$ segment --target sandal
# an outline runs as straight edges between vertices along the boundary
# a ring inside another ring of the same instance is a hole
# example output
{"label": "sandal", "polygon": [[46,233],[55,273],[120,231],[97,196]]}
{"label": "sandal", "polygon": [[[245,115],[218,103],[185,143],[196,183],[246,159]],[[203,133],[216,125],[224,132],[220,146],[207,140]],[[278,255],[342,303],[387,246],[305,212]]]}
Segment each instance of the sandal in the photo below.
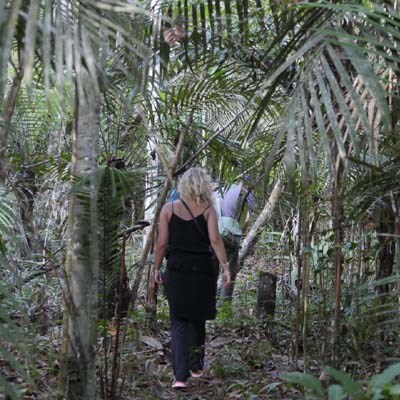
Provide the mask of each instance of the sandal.
{"label": "sandal", "polygon": [[198,371],[190,371],[192,379],[193,378],[201,378],[203,376],[203,372],[200,370]]}
{"label": "sandal", "polygon": [[172,384],[172,388],[175,389],[184,389],[188,387],[186,386],[188,386],[186,382],[182,381],[180,381],[174,380]]}

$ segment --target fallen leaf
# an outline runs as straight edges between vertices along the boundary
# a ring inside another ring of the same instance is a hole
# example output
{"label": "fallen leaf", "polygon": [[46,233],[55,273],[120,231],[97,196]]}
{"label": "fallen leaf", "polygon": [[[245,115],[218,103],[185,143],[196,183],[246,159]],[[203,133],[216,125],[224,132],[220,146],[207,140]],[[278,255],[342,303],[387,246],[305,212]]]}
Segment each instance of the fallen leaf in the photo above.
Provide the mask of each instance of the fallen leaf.
{"label": "fallen leaf", "polygon": [[154,348],[158,350],[162,350],[163,348],[162,343],[158,340],[153,337],[147,336],[142,336],[140,339],[140,341],[148,345],[149,346]]}
{"label": "fallen leaf", "polygon": [[209,346],[214,347],[218,347],[223,345],[227,343],[228,341],[228,339],[223,337],[217,337],[217,338],[212,340],[209,344]]}

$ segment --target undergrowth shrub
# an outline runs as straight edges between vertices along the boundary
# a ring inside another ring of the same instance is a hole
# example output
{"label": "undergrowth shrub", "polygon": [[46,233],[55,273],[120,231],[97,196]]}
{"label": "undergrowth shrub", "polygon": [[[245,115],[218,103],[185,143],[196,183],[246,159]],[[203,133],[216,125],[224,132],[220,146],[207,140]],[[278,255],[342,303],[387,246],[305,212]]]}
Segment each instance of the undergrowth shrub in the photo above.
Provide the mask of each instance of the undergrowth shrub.
{"label": "undergrowth shrub", "polygon": [[379,374],[372,376],[367,385],[355,381],[352,377],[345,373],[330,367],[326,367],[324,371],[331,379],[335,383],[329,383],[326,387],[316,378],[309,374],[296,372],[284,374],[281,378],[288,383],[300,386],[304,392],[304,399],[309,400],[339,400],[351,398],[353,400],[400,400],[400,384],[396,382],[400,373],[400,362],[389,367]]}

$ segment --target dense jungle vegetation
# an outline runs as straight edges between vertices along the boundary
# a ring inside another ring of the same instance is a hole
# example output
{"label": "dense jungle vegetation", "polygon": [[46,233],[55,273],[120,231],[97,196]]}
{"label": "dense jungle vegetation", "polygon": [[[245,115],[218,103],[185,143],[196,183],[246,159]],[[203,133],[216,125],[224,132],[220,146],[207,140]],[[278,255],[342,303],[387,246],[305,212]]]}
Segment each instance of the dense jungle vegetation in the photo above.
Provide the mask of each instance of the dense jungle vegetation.
{"label": "dense jungle vegetation", "polygon": [[[280,0],[0,0],[0,399],[329,399],[400,399],[400,97],[400,6],[398,0],[330,0],[313,2]],[[228,185],[249,174],[256,183],[254,191],[256,205],[240,252],[241,266],[232,301],[220,301],[218,318],[208,324],[207,374],[184,393],[172,392],[167,307],[162,291],[151,281],[152,251],[160,210],[183,171],[197,164],[207,169],[217,185]]]}

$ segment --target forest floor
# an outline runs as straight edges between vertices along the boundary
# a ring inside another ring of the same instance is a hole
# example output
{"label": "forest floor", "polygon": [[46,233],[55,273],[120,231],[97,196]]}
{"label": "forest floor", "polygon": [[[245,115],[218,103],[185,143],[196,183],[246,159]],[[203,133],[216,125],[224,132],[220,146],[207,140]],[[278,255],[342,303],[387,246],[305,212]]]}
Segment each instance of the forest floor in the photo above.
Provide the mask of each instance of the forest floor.
{"label": "forest floor", "polygon": [[[160,294],[158,299],[157,318],[150,322],[144,309],[139,309],[126,320],[124,324],[119,376],[115,399],[152,400],[186,399],[190,400],[217,399],[225,400],[244,399],[258,400],[267,399],[292,400],[304,398],[300,391],[284,383],[280,378],[283,373],[303,369],[303,363],[301,359],[294,365],[292,361],[292,347],[290,329],[285,324],[287,319],[280,310],[274,321],[260,322],[255,316],[255,309],[257,293],[257,275],[248,268],[243,270],[238,277],[233,302],[219,302],[217,320],[207,322],[206,367],[204,375],[198,379],[191,378],[187,389],[179,391],[171,388],[173,377],[170,359],[170,343],[168,309],[164,296]],[[31,362],[34,383],[29,384],[12,369],[9,362],[0,359],[0,374],[11,385],[19,388],[23,400],[33,399],[52,400],[57,397],[59,357],[61,346],[61,320],[54,322],[52,328],[42,335],[36,334],[31,340]],[[110,343],[115,341],[115,333],[108,326],[105,330],[105,340],[100,340],[98,360],[99,389],[104,386],[104,375],[111,376],[113,357],[112,351],[108,350],[104,356],[104,347],[110,349]],[[321,370],[319,364],[310,362],[309,371],[315,375]],[[7,398],[0,393],[0,400]],[[105,375],[105,366],[108,371]]]}
{"label": "forest floor", "polygon": [[[255,400],[268,399],[292,400],[304,398],[297,389],[284,384],[280,378],[283,372],[302,370],[303,363],[300,359],[295,367],[290,359],[291,341],[289,330],[277,322],[272,321],[261,323],[255,318],[256,288],[256,277],[245,270],[239,276],[233,302],[219,302],[217,319],[207,323],[206,366],[205,374],[199,379],[190,378],[188,389],[182,390],[171,389],[173,379],[169,346],[170,338],[168,328],[168,311],[164,298],[160,296],[156,322],[146,330],[140,327],[141,335],[135,341],[136,350],[129,351],[129,346],[125,346],[123,360],[125,380],[122,399],[156,400],[185,399],[191,400],[216,399],[226,400],[243,399]],[[315,372],[319,365],[314,365]]]}
{"label": "forest floor", "polygon": [[[261,321],[255,317],[258,277],[253,266],[262,265],[262,260],[249,258],[247,267],[239,274],[232,302],[219,301],[217,319],[207,322],[206,371],[200,379],[189,379],[189,388],[179,391],[171,388],[173,377],[170,359],[170,342],[168,309],[165,297],[160,293],[158,297],[157,316],[151,319],[141,303],[136,311],[123,321],[122,337],[117,359],[114,358],[116,332],[112,325],[99,324],[99,342],[97,358],[97,368],[99,399],[106,398],[100,394],[110,391],[113,366],[117,366],[118,376],[113,394],[113,400],[169,400],[173,399],[202,400],[262,400],[266,399],[283,400],[295,400],[304,398],[301,391],[286,383],[282,378],[286,372],[305,371],[316,377],[320,377],[324,364],[320,355],[322,344],[326,343],[329,338],[319,324],[309,325],[306,361],[300,344],[298,358],[295,363],[293,340],[295,329],[293,298],[282,290],[278,292],[277,305],[274,318],[266,321]],[[0,400],[9,400],[2,392],[1,387],[17,388],[18,394],[13,398],[24,400],[53,400],[57,398],[60,364],[62,320],[61,298],[58,287],[49,284],[41,287],[44,307],[39,301],[32,301],[31,317],[22,317],[23,313],[16,310],[11,319],[16,328],[7,327],[9,334],[5,339],[9,350],[8,357],[0,355]],[[348,335],[342,340],[340,369],[351,374],[366,388],[369,378],[399,359],[399,347],[393,346],[399,340],[395,337],[390,339],[359,342],[350,340]],[[139,303],[144,301],[144,297],[139,297]],[[373,325],[367,318],[365,324]],[[30,370],[29,378],[24,371]],[[302,376],[301,383],[306,382]]]}
{"label": "forest floor", "polygon": [[169,335],[167,329],[139,338],[142,343],[140,351],[124,355],[124,371],[126,382],[121,399],[160,399],[164,400],[175,399],[190,399],[194,400],[213,399],[229,400],[238,399],[278,399],[282,400],[303,398],[299,391],[289,387],[282,382],[280,378],[282,373],[295,370],[288,357],[285,353],[271,344],[267,333],[262,333],[252,320],[235,321],[235,326],[229,326],[225,320],[222,325],[217,321],[208,325],[208,339],[206,347],[206,367],[204,375],[198,379],[190,378],[188,388],[180,391],[171,389],[173,378],[170,360]]}

